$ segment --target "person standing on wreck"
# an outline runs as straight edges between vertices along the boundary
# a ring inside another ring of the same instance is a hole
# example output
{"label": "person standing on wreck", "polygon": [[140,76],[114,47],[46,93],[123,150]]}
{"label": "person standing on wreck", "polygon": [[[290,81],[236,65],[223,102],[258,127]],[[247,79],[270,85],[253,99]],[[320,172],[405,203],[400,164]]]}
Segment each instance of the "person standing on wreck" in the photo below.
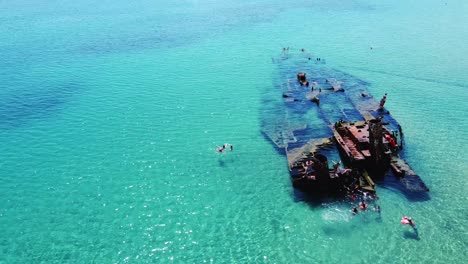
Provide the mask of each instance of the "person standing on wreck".
{"label": "person standing on wreck", "polygon": [[385,93],[385,94],[381,100],[380,99],[379,110],[382,110],[383,109],[386,102],[387,93]]}

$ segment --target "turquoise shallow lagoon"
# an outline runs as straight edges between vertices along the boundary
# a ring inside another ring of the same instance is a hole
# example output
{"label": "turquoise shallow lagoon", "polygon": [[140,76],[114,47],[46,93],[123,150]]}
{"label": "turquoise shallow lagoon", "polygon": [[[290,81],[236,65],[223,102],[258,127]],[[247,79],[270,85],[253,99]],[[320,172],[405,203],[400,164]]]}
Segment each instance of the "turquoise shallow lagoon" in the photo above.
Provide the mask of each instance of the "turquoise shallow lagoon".
{"label": "turquoise shallow lagoon", "polygon": [[[0,1],[0,263],[464,263],[468,258],[467,163],[468,55],[468,1],[357,1],[320,0],[298,1],[255,0],[251,1],[176,0],[172,1],[37,1]],[[376,96],[388,92],[387,107],[402,126],[406,135],[406,158],[431,189],[429,201],[412,201],[391,188],[378,188],[383,218],[379,221],[372,213],[350,217],[348,205],[330,201],[316,204],[298,200],[290,183],[286,160],[261,133],[263,95],[271,92],[278,78],[278,71],[271,58],[280,55],[282,47],[304,48],[325,59],[328,65],[369,83],[369,91]],[[419,227],[420,239],[414,239],[410,231],[399,223],[401,215],[413,215]],[[235,146],[234,152],[217,156],[214,147],[227,142]]]}

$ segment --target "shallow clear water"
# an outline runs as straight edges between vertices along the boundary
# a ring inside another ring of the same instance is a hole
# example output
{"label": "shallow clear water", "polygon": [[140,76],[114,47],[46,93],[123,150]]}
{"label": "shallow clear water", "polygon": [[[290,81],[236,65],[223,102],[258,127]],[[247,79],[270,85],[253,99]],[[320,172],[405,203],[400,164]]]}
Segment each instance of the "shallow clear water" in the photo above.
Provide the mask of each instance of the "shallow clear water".
{"label": "shallow clear water", "polygon": [[[468,231],[466,162],[467,100],[468,40],[467,3],[463,1],[279,1],[177,1],[168,3],[153,1],[124,2],[116,1],[30,1],[0,2],[0,263],[198,263],[202,262],[237,263],[267,262],[276,263],[463,263],[467,258]],[[371,213],[351,218],[348,205],[332,202],[313,204],[298,200],[290,182],[285,159],[261,133],[263,95],[271,92],[278,78],[272,59],[286,46],[296,49],[304,48],[326,59],[329,65],[371,84],[369,91],[376,96],[389,92],[387,106],[406,133],[406,158],[431,189],[430,200],[422,202],[410,201],[400,192],[387,188],[378,188],[383,217],[379,220]],[[398,222],[402,215],[413,215],[419,227],[420,240]],[[218,156],[214,151],[215,147],[227,142],[234,145],[234,151]]]}

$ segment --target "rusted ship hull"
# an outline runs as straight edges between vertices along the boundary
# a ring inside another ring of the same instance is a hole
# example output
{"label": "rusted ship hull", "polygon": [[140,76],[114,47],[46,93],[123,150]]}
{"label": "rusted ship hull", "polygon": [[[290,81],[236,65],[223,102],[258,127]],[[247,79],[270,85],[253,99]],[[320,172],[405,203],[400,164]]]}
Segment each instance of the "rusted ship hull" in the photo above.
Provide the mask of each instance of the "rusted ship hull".
{"label": "rusted ship hull", "polygon": [[[383,177],[390,166],[391,156],[396,154],[398,147],[395,142],[394,136],[390,135],[391,131],[387,130],[381,123],[380,119],[372,119],[368,121],[345,123],[347,122],[339,121],[333,127],[335,141],[339,150],[343,161],[350,166],[365,169],[375,178]],[[373,136],[369,127],[372,122],[379,125],[378,134]],[[390,140],[396,145],[390,146]]]}
{"label": "rusted ship hull", "polygon": [[[273,61],[278,65],[279,79],[274,84],[274,90],[268,91],[266,96],[262,121],[262,131],[268,139],[272,141],[278,149],[286,154],[293,184],[302,190],[315,193],[329,193],[338,192],[346,185],[341,181],[329,176],[323,176],[320,181],[305,177],[296,171],[299,159],[316,154],[320,154],[326,139],[335,138],[336,150],[345,165],[361,173],[358,179],[364,179],[362,186],[373,186],[361,175],[368,172],[370,181],[374,179],[380,180],[383,175],[391,174],[396,175],[404,190],[412,192],[425,192],[429,190],[409,165],[392,152],[384,151],[380,153],[379,164],[365,157],[376,154],[362,152],[353,156],[353,149],[342,147],[347,144],[340,144],[339,140],[344,142],[348,140],[334,128],[335,123],[341,120],[352,122],[359,121],[364,122],[380,117],[386,133],[390,133],[401,148],[403,144],[403,134],[400,126],[385,108],[379,110],[379,104],[369,93],[366,88],[369,84],[352,76],[321,64],[316,64],[308,59],[308,55],[303,53],[296,56],[285,55]],[[333,142],[325,144],[328,148]],[[304,86],[305,81],[310,86]],[[410,177],[410,181],[404,181]]]}

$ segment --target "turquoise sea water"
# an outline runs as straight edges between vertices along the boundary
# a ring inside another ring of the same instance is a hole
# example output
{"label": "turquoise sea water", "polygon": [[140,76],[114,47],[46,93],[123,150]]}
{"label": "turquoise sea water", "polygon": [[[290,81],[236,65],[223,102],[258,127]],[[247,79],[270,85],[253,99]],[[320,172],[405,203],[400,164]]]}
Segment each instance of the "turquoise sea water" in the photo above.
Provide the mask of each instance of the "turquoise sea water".
{"label": "turquoise sea water", "polygon": [[[155,1],[25,1],[0,1],[0,263],[385,263],[464,263],[468,259],[467,164],[468,59],[467,1],[337,1],[314,0],[306,1],[199,1],[195,0]],[[262,103],[278,79],[278,72],[271,59],[288,46],[294,49],[304,48],[327,60],[328,65],[370,83],[369,91],[376,96],[389,92],[387,107],[402,126],[406,135],[406,158],[431,189],[429,201],[409,201],[401,192],[386,188],[378,188],[382,210],[381,221],[370,213],[351,218],[348,205],[331,201],[313,204],[298,199],[291,185],[285,159],[261,133]],[[398,220],[404,215],[412,215],[419,227],[420,240]],[[234,151],[218,156],[213,149],[224,143],[234,144]]]}

